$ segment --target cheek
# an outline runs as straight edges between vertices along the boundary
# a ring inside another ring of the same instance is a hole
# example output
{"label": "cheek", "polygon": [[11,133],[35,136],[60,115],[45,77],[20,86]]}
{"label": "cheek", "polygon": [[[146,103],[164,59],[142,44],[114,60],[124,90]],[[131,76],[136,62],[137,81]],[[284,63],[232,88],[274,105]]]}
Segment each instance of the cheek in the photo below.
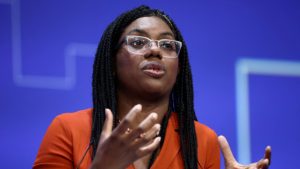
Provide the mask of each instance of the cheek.
{"label": "cheek", "polygon": [[169,71],[170,75],[170,80],[172,79],[174,82],[175,83],[177,76],[179,72],[179,68],[178,59],[177,60],[173,60],[173,61],[169,63],[169,69],[170,73]]}
{"label": "cheek", "polygon": [[116,61],[116,68],[118,71],[119,72],[123,69],[124,69],[130,65],[131,63],[129,59],[122,56],[117,56]]}
{"label": "cheek", "polygon": [[118,78],[121,79],[125,77],[127,78],[137,70],[135,70],[137,67],[137,58],[133,56],[128,54],[127,52],[121,51],[117,54],[116,59],[116,69]]}

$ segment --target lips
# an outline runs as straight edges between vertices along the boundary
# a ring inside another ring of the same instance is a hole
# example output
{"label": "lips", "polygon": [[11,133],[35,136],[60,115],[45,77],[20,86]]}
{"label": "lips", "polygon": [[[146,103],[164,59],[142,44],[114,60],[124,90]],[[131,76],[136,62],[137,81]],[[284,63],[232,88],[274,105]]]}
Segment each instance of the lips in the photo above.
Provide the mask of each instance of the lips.
{"label": "lips", "polygon": [[157,78],[156,79],[160,78],[166,73],[166,69],[164,65],[158,62],[152,61],[143,61],[140,65],[142,71],[147,75],[153,78]]}

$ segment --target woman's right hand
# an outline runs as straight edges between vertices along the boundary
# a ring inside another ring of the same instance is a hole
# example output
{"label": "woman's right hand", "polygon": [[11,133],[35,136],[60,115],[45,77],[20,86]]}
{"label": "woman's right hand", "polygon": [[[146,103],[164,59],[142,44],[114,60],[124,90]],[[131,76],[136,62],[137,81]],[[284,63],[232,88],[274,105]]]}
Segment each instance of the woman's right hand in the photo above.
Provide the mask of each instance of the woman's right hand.
{"label": "woman's right hand", "polygon": [[123,169],[138,159],[153,152],[159,145],[161,138],[157,136],[160,129],[160,124],[157,123],[157,118],[158,118],[156,113],[151,113],[141,122],[135,126],[133,122],[135,122],[139,119],[138,117],[142,110],[142,106],[138,104],[134,106],[116,128],[113,131],[113,116],[111,110],[105,108],[106,117],[98,145],[97,151],[91,166],[91,169]]}

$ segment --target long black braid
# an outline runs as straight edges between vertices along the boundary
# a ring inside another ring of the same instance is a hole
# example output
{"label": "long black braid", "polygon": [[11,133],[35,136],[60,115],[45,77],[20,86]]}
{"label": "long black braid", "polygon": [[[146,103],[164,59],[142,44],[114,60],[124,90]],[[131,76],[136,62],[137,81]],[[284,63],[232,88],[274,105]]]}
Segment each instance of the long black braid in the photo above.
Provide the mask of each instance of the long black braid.
{"label": "long black braid", "polygon": [[[141,17],[150,16],[155,16],[159,17],[168,24],[174,34],[176,39],[182,42],[182,46],[179,57],[180,70],[170,96],[169,110],[165,118],[164,118],[161,130],[161,137],[164,138],[168,119],[173,111],[178,114],[178,119],[180,139],[181,149],[185,169],[193,169],[198,168],[197,165],[197,142],[194,124],[194,120],[197,120],[194,112],[193,93],[193,87],[192,78],[187,49],[184,41],[179,30],[178,29],[172,19],[161,11],[144,6],[139,7],[122,14],[111,23],[104,32],[98,46],[94,62],[92,87],[93,89],[93,116],[92,129],[90,141],[93,147],[93,152],[92,156],[94,159],[105,118],[105,108],[109,108],[112,110],[114,117],[114,126],[116,126],[118,117],[117,107],[116,78],[114,74],[115,72],[115,56],[117,51],[116,48],[120,37],[127,26],[135,20]],[[150,168],[155,158],[155,153],[153,153],[149,164]],[[162,139],[161,147],[164,140]]]}

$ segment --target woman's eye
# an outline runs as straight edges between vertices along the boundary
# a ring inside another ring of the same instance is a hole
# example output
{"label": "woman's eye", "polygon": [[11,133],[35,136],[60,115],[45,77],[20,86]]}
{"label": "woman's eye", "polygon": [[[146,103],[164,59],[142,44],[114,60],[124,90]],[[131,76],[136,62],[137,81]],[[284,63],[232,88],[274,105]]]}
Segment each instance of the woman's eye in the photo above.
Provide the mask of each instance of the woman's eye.
{"label": "woman's eye", "polygon": [[144,42],[145,41],[141,40],[135,39],[137,40],[133,40],[130,44],[132,46],[136,47],[140,47],[144,46]]}
{"label": "woman's eye", "polygon": [[175,47],[174,43],[173,43],[169,41],[165,41],[167,42],[163,42],[161,45],[162,48],[170,50],[174,50],[175,48]]}

